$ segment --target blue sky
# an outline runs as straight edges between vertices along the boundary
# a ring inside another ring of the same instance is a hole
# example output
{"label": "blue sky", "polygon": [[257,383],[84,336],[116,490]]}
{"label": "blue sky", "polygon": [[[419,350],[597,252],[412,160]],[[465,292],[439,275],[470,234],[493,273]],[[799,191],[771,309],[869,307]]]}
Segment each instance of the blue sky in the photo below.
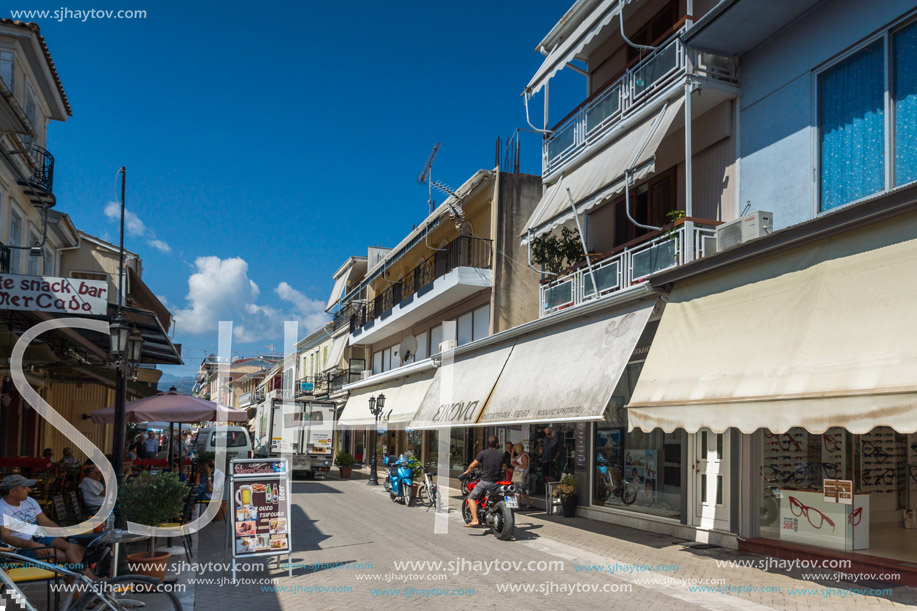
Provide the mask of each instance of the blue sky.
{"label": "blue sky", "polygon": [[[441,2],[174,2],[162,0],[95,1],[65,4],[68,9],[146,9],[149,15],[143,20],[36,20],[41,26],[73,108],[73,118],[50,126],[48,144],[56,158],[55,185],[59,210],[70,214],[77,227],[117,243],[118,221],[105,213],[116,196],[116,171],[123,164],[128,170],[128,209],[133,218],[125,246],[142,254],[145,280],[178,317],[174,341],[183,344],[186,367],[169,373],[193,372],[208,351],[215,351],[217,319],[235,320],[235,353],[252,354],[282,343],[282,319],[302,320],[300,337],[321,322],[334,271],[351,254],[365,254],[368,245],[393,246],[427,214],[426,189],[414,182],[434,142],[443,142],[434,173],[447,184],[460,186],[477,168],[493,166],[495,140],[526,124],[520,91],[542,61],[534,47],[570,5],[564,1]],[[574,74],[569,93],[552,91],[552,122],[560,118],[585,96],[582,78]],[[540,172],[538,136],[523,137],[523,171]],[[23,2],[23,9],[59,9],[63,3]],[[540,95],[531,108],[537,125],[542,112]]]}

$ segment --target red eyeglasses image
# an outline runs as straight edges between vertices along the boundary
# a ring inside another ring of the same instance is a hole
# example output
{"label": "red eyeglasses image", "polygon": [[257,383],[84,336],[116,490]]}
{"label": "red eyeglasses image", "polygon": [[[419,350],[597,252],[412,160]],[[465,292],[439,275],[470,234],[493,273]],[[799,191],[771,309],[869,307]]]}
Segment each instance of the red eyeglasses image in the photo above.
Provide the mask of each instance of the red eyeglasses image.
{"label": "red eyeglasses image", "polygon": [[816,508],[805,505],[793,496],[789,496],[790,507],[793,514],[798,517],[804,515],[812,527],[816,529],[821,529],[826,523],[831,526],[832,532],[835,528],[835,523],[828,517]]}
{"label": "red eyeglasses image", "polygon": [[848,523],[855,527],[859,525],[861,521],[862,517],[863,508],[861,507],[853,511],[848,517]]}

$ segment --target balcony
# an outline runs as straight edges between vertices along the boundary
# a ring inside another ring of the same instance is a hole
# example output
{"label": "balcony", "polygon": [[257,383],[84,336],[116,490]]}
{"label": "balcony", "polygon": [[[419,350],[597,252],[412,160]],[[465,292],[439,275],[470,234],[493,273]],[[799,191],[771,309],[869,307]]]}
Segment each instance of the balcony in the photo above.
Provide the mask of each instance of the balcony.
{"label": "balcony", "polygon": [[316,396],[328,393],[328,377],[320,375],[318,376],[308,376],[298,379],[294,386],[294,394],[295,398],[307,396]]}
{"label": "balcony", "polygon": [[55,199],[52,194],[53,188],[54,158],[52,154],[42,147],[32,144],[25,153],[29,159],[28,167],[32,167],[32,174],[27,180],[20,179],[16,182],[22,187],[24,192],[31,202],[36,205],[55,204]]}
{"label": "balcony", "polygon": [[333,375],[330,379],[330,392],[341,391],[344,385],[356,382],[361,379],[361,372],[357,372],[346,370]]}
{"label": "balcony", "polygon": [[492,285],[492,246],[490,240],[463,236],[454,240],[421,262],[398,281],[392,282],[387,289],[359,307],[350,319],[351,344],[366,344],[380,338],[384,334],[400,331],[425,318]]}
{"label": "balcony", "polygon": [[621,77],[585,101],[558,124],[544,141],[543,156],[543,176],[547,177],[566,165],[604,137],[612,132],[625,120],[646,108],[654,101],[663,99],[663,94],[672,90],[675,85],[683,86],[693,64],[693,75],[712,81],[732,85],[737,83],[732,59],[686,48],[679,37],[684,30],[682,29],[662,44],[660,48],[626,70]]}
{"label": "balcony", "polygon": [[337,331],[342,328],[350,325],[351,318],[361,309],[365,301],[361,300],[354,300],[341,307],[339,311],[334,314],[332,325],[332,333]]}
{"label": "balcony", "polygon": [[[616,294],[641,284],[652,274],[688,263],[686,239],[691,239],[695,260],[715,252],[715,228],[721,222],[700,219],[681,219],[659,231],[651,232],[604,255],[591,255],[592,273],[584,262],[568,273],[543,282],[540,292],[540,317],[548,316],[563,310]],[[689,234],[684,222],[690,220],[694,223]]]}

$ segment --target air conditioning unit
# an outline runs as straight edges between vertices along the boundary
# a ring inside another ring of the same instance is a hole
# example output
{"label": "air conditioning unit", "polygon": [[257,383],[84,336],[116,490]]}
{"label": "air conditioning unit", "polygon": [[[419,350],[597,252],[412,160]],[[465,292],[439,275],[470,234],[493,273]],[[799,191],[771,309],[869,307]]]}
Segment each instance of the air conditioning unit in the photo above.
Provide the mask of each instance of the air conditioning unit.
{"label": "air conditioning unit", "polygon": [[370,378],[373,374],[374,373],[370,370],[365,370],[359,373],[361,373],[361,379],[364,380]]}
{"label": "air conditioning unit", "polygon": [[771,234],[773,230],[773,212],[757,211],[740,218],[720,225],[716,229],[716,249],[719,253],[749,240]]}
{"label": "air conditioning unit", "polygon": [[439,352],[445,352],[457,348],[457,341],[453,339],[454,340],[449,340],[439,343]]}

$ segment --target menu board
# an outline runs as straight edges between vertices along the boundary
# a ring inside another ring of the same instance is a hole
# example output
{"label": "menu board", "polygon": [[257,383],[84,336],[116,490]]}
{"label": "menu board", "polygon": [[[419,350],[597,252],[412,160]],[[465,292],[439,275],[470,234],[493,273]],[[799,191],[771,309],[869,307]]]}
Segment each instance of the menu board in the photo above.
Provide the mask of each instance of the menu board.
{"label": "menu board", "polygon": [[575,471],[584,471],[586,468],[586,441],[587,427],[586,423],[577,423],[575,430]]}
{"label": "menu board", "polygon": [[[285,461],[257,461],[237,463],[233,460],[230,493],[234,557],[287,554],[291,551],[290,534],[290,486]],[[274,471],[275,463],[280,463],[281,470]]]}

